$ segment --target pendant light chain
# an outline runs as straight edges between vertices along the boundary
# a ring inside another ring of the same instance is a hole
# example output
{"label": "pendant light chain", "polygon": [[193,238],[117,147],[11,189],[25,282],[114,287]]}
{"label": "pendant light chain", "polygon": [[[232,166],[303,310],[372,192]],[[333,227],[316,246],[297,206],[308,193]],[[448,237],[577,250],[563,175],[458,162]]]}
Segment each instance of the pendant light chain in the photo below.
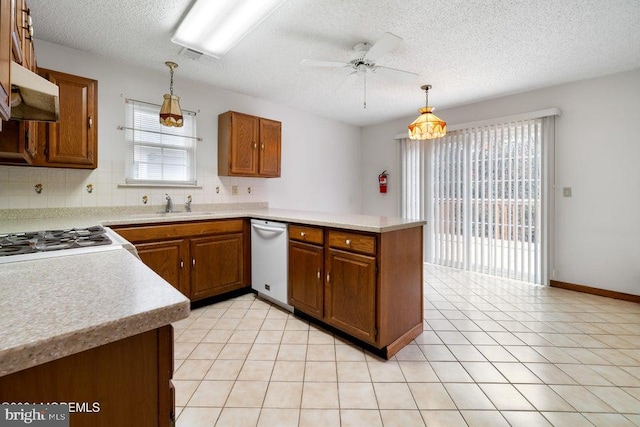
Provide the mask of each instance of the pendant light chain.
{"label": "pendant light chain", "polygon": [[172,66],[170,66],[170,94],[173,95],[173,83],[174,71],[174,67]]}

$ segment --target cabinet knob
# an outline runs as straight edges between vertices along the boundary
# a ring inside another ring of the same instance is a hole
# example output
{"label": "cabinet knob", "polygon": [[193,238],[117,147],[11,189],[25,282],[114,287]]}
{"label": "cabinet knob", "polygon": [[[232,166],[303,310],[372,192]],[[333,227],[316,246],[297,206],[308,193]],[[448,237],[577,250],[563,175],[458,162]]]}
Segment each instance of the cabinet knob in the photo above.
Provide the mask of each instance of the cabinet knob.
{"label": "cabinet knob", "polygon": [[194,257],[192,260],[192,266],[195,266],[196,264],[196,260]]}
{"label": "cabinet knob", "polygon": [[347,244],[345,245],[351,245],[351,241],[350,239],[346,239],[345,243]]}
{"label": "cabinet knob", "polygon": [[262,151],[263,149],[264,151],[265,146],[264,142],[263,144],[262,142],[260,147]]}
{"label": "cabinet knob", "polygon": [[317,274],[317,279],[320,280],[321,278],[321,269],[318,269]]}
{"label": "cabinet knob", "polygon": [[257,144],[254,140],[253,145],[253,149],[256,149],[257,148]]}
{"label": "cabinet knob", "polygon": [[304,232],[302,232],[300,233],[301,237],[305,237],[306,233]]}
{"label": "cabinet knob", "polygon": [[183,268],[184,265],[183,260],[180,260],[180,268]]}
{"label": "cabinet knob", "polygon": [[328,284],[330,281],[330,272],[327,272],[326,281]]}

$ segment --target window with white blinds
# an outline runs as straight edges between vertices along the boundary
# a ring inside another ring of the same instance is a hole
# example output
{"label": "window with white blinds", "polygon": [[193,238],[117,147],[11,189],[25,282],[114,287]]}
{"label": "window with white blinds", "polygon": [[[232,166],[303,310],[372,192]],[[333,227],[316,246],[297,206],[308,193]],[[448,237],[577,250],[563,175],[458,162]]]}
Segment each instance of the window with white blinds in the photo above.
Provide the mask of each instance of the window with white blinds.
{"label": "window with white blinds", "polygon": [[196,185],[196,113],[183,110],[184,123],[182,127],[170,127],[162,126],[159,122],[160,105],[153,104],[127,99],[126,104],[125,136],[126,156],[126,184],[158,184],[181,185]]}
{"label": "window with white blinds", "polygon": [[543,283],[546,249],[543,243],[548,226],[547,221],[546,184],[549,180],[549,167],[542,161],[548,156],[553,137],[553,116],[458,129],[448,133],[445,137],[428,141],[413,141],[405,138],[401,142],[402,190],[401,204],[403,217],[427,220],[425,246],[426,258],[428,262],[536,283]]}

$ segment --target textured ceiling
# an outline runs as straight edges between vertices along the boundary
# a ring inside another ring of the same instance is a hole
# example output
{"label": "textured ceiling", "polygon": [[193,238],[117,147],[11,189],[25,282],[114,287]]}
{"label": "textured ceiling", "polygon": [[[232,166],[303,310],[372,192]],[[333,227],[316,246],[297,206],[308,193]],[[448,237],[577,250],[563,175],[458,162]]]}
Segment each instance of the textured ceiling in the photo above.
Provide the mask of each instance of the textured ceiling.
{"label": "textured ceiling", "polygon": [[[430,103],[440,109],[557,84],[590,78],[640,67],[640,0],[390,0],[289,0],[220,60],[204,56],[196,61],[179,55],[180,47],[171,43],[170,38],[180,19],[191,4],[191,0],[28,0],[34,19],[36,38],[166,73],[165,60],[179,62],[175,87],[179,94],[179,81],[183,79],[205,82],[215,86],[362,126],[412,115],[424,104],[424,94],[420,89],[420,84],[431,83]],[[345,69],[313,69],[299,66],[302,58],[348,62],[352,46],[360,42],[374,42],[386,31],[405,39],[402,44],[378,60],[376,64],[420,73],[414,82],[400,81],[376,74],[367,76],[367,109],[363,108],[363,78],[340,87],[349,70]]]}

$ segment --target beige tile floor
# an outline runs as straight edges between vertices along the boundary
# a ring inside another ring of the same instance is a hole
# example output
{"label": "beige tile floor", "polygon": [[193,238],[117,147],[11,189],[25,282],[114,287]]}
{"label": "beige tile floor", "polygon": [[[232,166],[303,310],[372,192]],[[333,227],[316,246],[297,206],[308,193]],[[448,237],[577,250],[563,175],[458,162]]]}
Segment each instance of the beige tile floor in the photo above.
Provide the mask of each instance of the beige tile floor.
{"label": "beige tile floor", "polygon": [[424,292],[424,333],[390,360],[385,362],[340,339],[250,295],[194,310],[190,317],[175,324],[175,380],[178,427],[223,426],[468,426],[640,426],[640,305],[558,289],[541,287],[430,265],[425,267]]}

